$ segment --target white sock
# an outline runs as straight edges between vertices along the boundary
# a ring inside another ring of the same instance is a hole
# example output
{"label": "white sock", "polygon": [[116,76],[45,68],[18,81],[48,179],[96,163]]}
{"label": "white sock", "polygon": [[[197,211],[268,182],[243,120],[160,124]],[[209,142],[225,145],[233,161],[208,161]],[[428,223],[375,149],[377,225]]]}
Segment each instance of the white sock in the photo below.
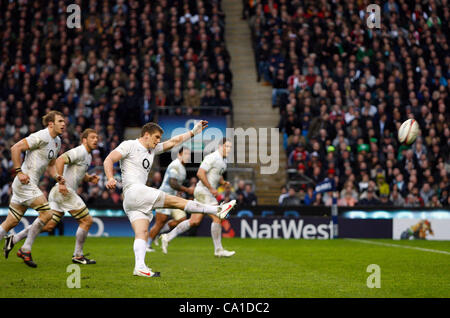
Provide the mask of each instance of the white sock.
{"label": "white sock", "polygon": [[7,231],[3,229],[3,228],[0,224],[0,241],[7,233]]}
{"label": "white sock", "polygon": [[190,223],[189,219],[187,219],[177,225],[172,231],[167,234],[167,237],[169,242],[180,234],[184,233],[185,232],[190,229]]}
{"label": "white sock", "polygon": [[31,225],[29,225],[20,232],[18,234],[14,235],[13,240],[13,244],[16,244],[23,239],[26,238],[31,227]]}
{"label": "white sock", "polygon": [[147,266],[145,264],[146,247],[147,247],[145,240],[141,239],[135,239],[133,249],[134,249],[135,257],[135,268],[139,268]]}
{"label": "white sock", "polygon": [[162,228],[161,227],[160,233],[164,233],[170,231],[170,226],[167,224],[170,222],[166,222]]}
{"label": "white sock", "polygon": [[217,206],[207,205],[197,202],[190,200],[189,200],[185,207],[184,211],[190,213],[204,213],[217,214],[219,207]]}
{"label": "white sock", "polygon": [[213,222],[211,224],[211,234],[213,241],[215,250],[217,251],[218,250],[223,249],[221,241],[222,228],[221,224]]}
{"label": "white sock", "polygon": [[79,227],[78,228],[76,234],[76,241],[74,253],[74,256],[78,257],[83,255],[83,249],[84,243],[89,232]]}
{"label": "white sock", "polygon": [[37,217],[30,227],[27,238],[25,242],[21,248],[23,252],[31,252],[32,245],[34,242],[36,238],[41,232],[42,228],[46,225],[45,224],[39,217]]}

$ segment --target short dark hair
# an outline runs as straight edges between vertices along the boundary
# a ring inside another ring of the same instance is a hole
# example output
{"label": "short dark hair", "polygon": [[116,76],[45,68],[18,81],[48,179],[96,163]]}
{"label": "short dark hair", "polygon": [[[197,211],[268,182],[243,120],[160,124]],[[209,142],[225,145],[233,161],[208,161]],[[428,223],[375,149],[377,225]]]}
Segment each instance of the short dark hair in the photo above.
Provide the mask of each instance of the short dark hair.
{"label": "short dark hair", "polygon": [[222,146],[227,142],[231,142],[227,137],[223,137],[220,141],[219,139],[218,146]]}
{"label": "short dark hair", "polygon": [[144,133],[148,133],[151,135],[152,135],[157,132],[160,132],[162,135],[164,132],[164,130],[157,124],[153,122],[149,122],[142,127],[141,133],[141,137],[142,137],[146,134]]}
{"label": "short dark hair", "polygon": [[81,135],[81,140],[86,139],[84,138],[88,138],[89,134],[93,133],[97,134],[96,130],[95,130],[91,128],[88,128],[84,130]]}
{"label": "short dark hair", "polygon": [[190,152],[190,148],[186,147],[180,147],[179,152],[178,150],[178,154],[180,154],[185,150],[189,150]]}
{"label": "short dark hair", "polygon": [[61,112],[53,110],[47,114],[42,117],[42,122],[44,126],[48,126],[50,122],[55,122],[55,118],[57,114],[58,115],[62,117],[64,117],[64,116]]}

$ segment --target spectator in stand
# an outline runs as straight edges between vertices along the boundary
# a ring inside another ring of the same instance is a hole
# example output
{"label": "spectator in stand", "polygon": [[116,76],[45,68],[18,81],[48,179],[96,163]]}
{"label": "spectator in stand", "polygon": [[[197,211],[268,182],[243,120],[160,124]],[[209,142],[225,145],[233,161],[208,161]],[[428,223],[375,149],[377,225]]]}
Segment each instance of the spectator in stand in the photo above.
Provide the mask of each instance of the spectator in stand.
{"label": "spectator in stand", "polygon": [[233,107],[231,99],[228,96],[226,91],[223,90],[219,92],[219,97],[217,101],[217,104],[220,106],[224,107],[223,111],[225,115],[226,114],[230,113],[231,108]]}
{"label": "spectator in stand", "polygon": [[367,192],[366,197],[360,200],[359,203],[361,205],[377,206],[380,202],[375,196],[375,192],[373,188],[368,188]]}
{"label": "spectator in stand", "polygon": [[316,195],[314,191],[314,187],[310,186],[308,186],[307,189],[304,199],[304,204],[307,205],[312,205],[312,204],[315,200]]}
{"label": "spectator in stand", "polygon": [[393,202],[389,200],[389,196],[386,194],[381,194],[380,197],[380,201],[379,205],[386,206],[392,206],[393,204]]}
{"label": "spectator in stand", "polygon": [[443,206],[439,200],[438,195],[434,194],[431,198],[426,205],[428,207],[439,208]]}
{"label": "spectator in stand", "polygon": [[243,195],[244,193],[244,201],[246,205],[256,206],[257,204],[257,198],[254,192],[253,193],[252,185],[250,184],[246,184],[244,190]]}
{"label": "spectator in stand", "polygon": [[229,202],[236,199],[237,198],[235,194],[232,190],[232,189],[231,185],[227,184],[224,188],[224,190],[223,192],[219,194],[218,199],[217,197],[218,202]]}
{"label": "spectator in stand", "polygon": [[98,198],[95,204],[99,205],[100,206],[110,206],[114,205],[114,202],[111,197],[109,192],[106,190],[104,190],[104,192],[103,190],[99,199]]}
{"label": "spectator in stand", "polygon": [[420,196],[422,199],[425,205],[427,205],[435,193],[433,189],[431,188],[429,183],[427,182],[425,182],[422,187],[421,191],[420,192]]}
{"label": "spectator in stand", "polygon": [[241,179],[241,180],[238,181],[237,188],[235,192],[237,196],[238,195],[242,194],[244,197],[245,185],[245,181]]}
{"label": "spectator in stand", "polygon": [[288,196],[284,198],[281,205],[284,206],[297,206],[301,205],[301,201],[297,194],[295,189],[294,187],[290,187],[288,191]]}
{"label": "spectator in stand", "polygon": [[390,201],[392,201],[394,206],[398,206],[399,207],[404,206],[405,202],[405,201],[399,192],[398,193],[397,187],[394,187],[390,197]]}
{"label": "spectator in stand", "polygon": [[288,195],[289,197],[288,191],[286,186],[282,186],[281,189],[281,193],[278,199],[278,204],[281,205],[282,205],[283,199],[287,197]]}

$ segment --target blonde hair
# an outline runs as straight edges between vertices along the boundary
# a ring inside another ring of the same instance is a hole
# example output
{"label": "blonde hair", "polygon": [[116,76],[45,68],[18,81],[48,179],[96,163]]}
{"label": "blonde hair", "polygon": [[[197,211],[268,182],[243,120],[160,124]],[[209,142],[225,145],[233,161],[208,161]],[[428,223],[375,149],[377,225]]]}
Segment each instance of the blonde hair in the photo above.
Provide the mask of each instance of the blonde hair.
{"label": "blonde hair", "polygon": [[92,129],[93,128],[88,128],[86,129],[85,129],[81,135],[81,141],[86,138],[87,139],[89,135],[90,134],[92,133],[97,134],[96,130]]}

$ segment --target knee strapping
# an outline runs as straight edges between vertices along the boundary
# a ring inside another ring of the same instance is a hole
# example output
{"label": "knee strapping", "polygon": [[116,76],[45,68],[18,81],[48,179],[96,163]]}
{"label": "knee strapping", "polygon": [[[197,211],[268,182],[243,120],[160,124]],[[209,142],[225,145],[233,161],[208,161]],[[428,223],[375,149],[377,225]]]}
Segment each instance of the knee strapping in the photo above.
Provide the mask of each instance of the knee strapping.
{"label": "knee strapping", "polygon": [[24,214],[24,212],[19,211],[10,206],[9,207],[9,211],[20,223],[20,221]]}
{"label": "knee strapping", "polygon": [[52,219],[56,224],[59,224],[60,223],[63,216],[58,215],[60,214],[54,213],[53,212]]}
{"label": "knee strapping", "polygon": [[79,220],[87,216],[88,214],[89,216],[89,211],[87,207],[84,207],[83,209],[78,212],[77,212],[72,215],[74,219]]}
{"label": "knee strapping", "polygon": [[33,208],[39,213],[49,211],[50,211],[50,207],[48,201],[47,203],[40,205],[39,205]]}

